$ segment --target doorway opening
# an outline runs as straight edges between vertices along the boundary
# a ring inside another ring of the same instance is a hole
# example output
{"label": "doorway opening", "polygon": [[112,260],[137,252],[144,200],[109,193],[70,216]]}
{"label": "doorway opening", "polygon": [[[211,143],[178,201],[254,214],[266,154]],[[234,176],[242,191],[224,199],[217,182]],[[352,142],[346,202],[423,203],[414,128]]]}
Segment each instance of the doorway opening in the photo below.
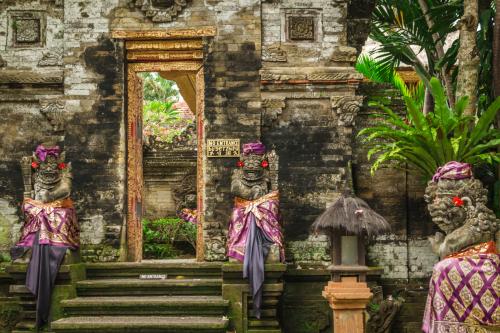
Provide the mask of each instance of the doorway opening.
{"label": "doorway opening", "polygon": [[197,142],[195,117],[196,105],[195,75],[182,72],[143,72],[139,74],[143,83],[143,166],[144,196],[142,225],[143,229],[143,259],[187,259],[196,257],[197,225],[196,175],[197,157]]}
{"label": "doorway opening", "polygon": [[[143,42],[134,41],[126,44],[127,54],[127,188],[128,203],[127,224],[127,248],[129,261],[139,261],[146,259],[203,258],[203,239],[202,235],[204,184],[203,162],[204,136],[203,128],[204,84],[202,61],[197,59],[177,61],[158,61],[162,59],[171,59],[168,53],[178,54],[178,50],[173,51],[167,50],[158,51],[157,48],[179,48],[174,42]],[[191,53],[184,50],[185,56]],[[180,45],[194,45],[185,43]]]}

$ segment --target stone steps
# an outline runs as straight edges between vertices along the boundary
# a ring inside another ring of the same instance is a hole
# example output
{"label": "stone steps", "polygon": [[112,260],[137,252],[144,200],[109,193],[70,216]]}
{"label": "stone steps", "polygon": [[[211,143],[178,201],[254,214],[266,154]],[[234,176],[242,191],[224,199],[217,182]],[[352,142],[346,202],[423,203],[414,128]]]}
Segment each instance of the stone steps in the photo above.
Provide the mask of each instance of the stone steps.
{"label": "stone steps", "polygon": [[165,274],[168,279],[191,278],[221,278],[221,263],[206,262],[184,261],[168,260],[170,261],[152,261],[144,261],[140,263],[129,262],[111,263],[95,263],[87,264],[87,279],[125,278],[138,278],[142,274]]}
{"label": "stone steps", "polygon": [[140,315],[164,315],[217,316],[221,317],[224,315],[229,302],[224,300],[219,296],[127,296],[115,297],[80,297],[62,302],[62,306],[66,314],[72,316],[80,316],[99,315],[103,316],[118,315],[124,316],[129,315],[135,316]]}
{"label": "stone steps", "polygon": [[112,316],[89,316],[85,317],[72,317],[61,319],[52,323],[52,329],[57,333],[94,333],[96,332],[109,333],[188,333],[198,332],[202,333],[224,333],[228,324],[228,319],[221,317],[210,317],[190,316],[184,317],[178,316],[174,317],[156,316],[128,316],[124,317]]}
{"label": "stone steps", "polygon": [[79,296],[115,296],[148,295],[221,295],[221,289],[222,279],[176,279],[154,280],[147,280],[128,278],[126,279],[120,278],[108,279],[88,280],[77,282],[77,291]]}
{"label": "stone steps", "polygon": [[[226,315],[229,302],[222,299],[221,263],[199,263],[192,261],[146,261],[139,263],[105,263],[87,264],[86,275],[87,279],[76,283],[77,298],[63,300],[61,304],[65,317],[51,323],[51,329],[56,333],[160,333],[226,333],[229,323]],[[139,278],[143,275],[164,275],[165,279],[152,280]]]}

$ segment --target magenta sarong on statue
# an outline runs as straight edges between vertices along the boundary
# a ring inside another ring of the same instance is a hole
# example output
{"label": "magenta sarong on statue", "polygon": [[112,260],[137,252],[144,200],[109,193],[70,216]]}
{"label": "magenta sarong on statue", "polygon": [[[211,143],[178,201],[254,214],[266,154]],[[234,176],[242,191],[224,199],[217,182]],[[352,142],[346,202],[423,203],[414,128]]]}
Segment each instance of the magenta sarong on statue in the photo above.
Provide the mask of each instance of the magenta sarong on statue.
{"label": "magenta sarong on statue", "polygon": [[228,256],[235,258],[243,262],[243,277],[248,278],[252,293],[253,301],[253,308],[255,317],[260,318],[260,311],[262,300],[263,288],[265,277],[265,260],[269,252],[271,246],[274,244],[279,247],[281,261],[285,260],[283,245],[283,239],[279,222],[279,193],[275,191],[254,200],[247,200],[240,198],[235,198],[235,204],[232,217],[229,228],[228,251]]}
{"label": "magenta sarong on statue", "polygon": [[68,247],[76,250],[79,246],[79,227],[77,221],[76,214],[71,199],[58,200],[50,203],[44,203],[31,199],[25,199],[22,207],[26,220],[21,232],[21,239],[15,246],[27,247],[31,247],[37,234],[39,235],[38,242],[41,245],[49,245],[63,247]]}
{"label": "magenta sarong on statue", "polygon": [[245,256],[245,250],[250,230],[251,215],[255,216],[255,222],[258,228],[271,240],[280,248],[280,257],[281,261],[285,260],[281,227],[279,223],[280,219],[279,212],[279,194],[276,190],[264,196],[252,201],[247,200],[240,198],[235,198],[235,203],[232,216],[229,227],[228,238],[228,256],[243,261]]}
{"label": "magenta sarong on statue", "polygon": [[500,329],[500,255],[492,253],[481,253],[468,256],[448,258],[436,264],[433,270],[422,328],[425,333],[449,333],[489,332],[493,327]]}
{"label": "magenta sarong on statue", "polygon": [[26,275],[26,287],[36,298],[36,325],[38,329],[49,321],[51,296],[59,268],[68,249],[76,250],[79,246],[79,228],[72,200],[68,198],[48,203],[37,201],[27,197],[21,206],[25,217],[25,222],[21,231],[20,241],[11,250],[12,259],[20,257],[31,247],[32,252]]}

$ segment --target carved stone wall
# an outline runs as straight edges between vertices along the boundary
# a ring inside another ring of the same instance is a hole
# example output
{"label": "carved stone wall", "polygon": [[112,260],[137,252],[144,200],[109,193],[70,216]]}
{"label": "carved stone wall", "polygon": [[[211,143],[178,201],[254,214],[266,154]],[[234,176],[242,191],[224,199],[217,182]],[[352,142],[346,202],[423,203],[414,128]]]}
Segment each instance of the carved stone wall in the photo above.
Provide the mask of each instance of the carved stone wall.
{"label": "carved stone wall", "polygon": [[155,152],[145,151],[143,160],[144,172],[144,218],[151,220],[169,216],[176,216],[176,211],[175,188],[180,185],[185,176],[196,171],[196,160],[197,156],[194,147],[186,147],[189,149],[181,150],[159,150]]}
{"label": "carved stone wall", "polygon": [[[361,77],[351,66],[362,37],[353,39],[352,21],[365,24],[370,1],[274,0],[263,1],[189,0],[169,22],[155,20],[129,0],[82,1],[0,1],[0,114],[3,120],[0,125],[0,199],[10,205],[0,205],[0,215],[9,217],[0,220],[0,227],[12,228],[14,216],[20,217],[18,206],[22,199],[22,180],[18,161],[24,154],[29,154],[40,141],[49,138],[63,145],[74,168],[74,198],[83,231],[83,257],[90,261],[124,260],[124,219],[125,189],[124,62],[123,40],[112,38],[112,31],[157,31],[165,36],[177,29],[212,27],[215,36],[203,38],[205,116],[202,124],[207,138],[240,138],[242,142],[261,139],[280,155],[280,177],[286,238],[289,243],[289,258],[296,261],[328,261],[327,241],[308,236],[310,222],[338,195],[346,183],[347,161],[355,160],[355,184],[360,194],[393,223],[394,234],[371,247],[369,258],[374,263],[391,267],[384,276],[391,279],[425,277],[433,263],[424,239],[432,230],[419,200],[423,190],[417,178],[385,169],[375,183],[369,177],[362,147],[353,146],[354,131],[366,124],[364,107],[358,112],[363,96],[375,93],[368,89],[357,90]],[[231,211],[230,175],[236,161],[230,158],[205,159],[205,217],[203,235],[206,241],[205,258],[209,260],[225,260],[225,235]]]}
{"label": "carved stone wall", "polygon": [[[391,234],[381,237],[368,248],[368,259],[371,265],[384,267],[383,279],[388,283],[400,282],[406,284],[408,280],[425,281],[421,284],[426,287],[427,283],[424,279],[431,275],[433,265],[439,260],[432,252],[427,237],[434,234],[436,228],[430,219],[423,196],[426,184],[416,175],[403,171],[387,167],[380,168],[372,177],[370,170],[371,164],[366,157],[367,147],[356,140],[354,147],[354,181],[357,195],[367,201],[371,207],[384,216],[391,225]],[[367,105],[368,98],[390,98],[393,103],[389,106],[394,110],[404,113],[404,105],[397,92],[388,86],[363,83],[359,88],[358,92],[368,97],[359,111],[355,128],[356,132],[376,121],[372,116],[374,110]]]}

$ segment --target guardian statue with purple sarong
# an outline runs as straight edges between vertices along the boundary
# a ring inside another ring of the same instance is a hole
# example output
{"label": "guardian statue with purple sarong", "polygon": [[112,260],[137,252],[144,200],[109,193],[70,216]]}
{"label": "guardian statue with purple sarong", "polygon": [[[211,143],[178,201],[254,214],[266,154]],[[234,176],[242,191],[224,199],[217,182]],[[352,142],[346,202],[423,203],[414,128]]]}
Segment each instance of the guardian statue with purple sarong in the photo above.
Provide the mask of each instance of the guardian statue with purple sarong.
{"label": "guardian statue with purple sarong", "polygon": [[278,181],[277,183],[278,160],[274,151],[267,153],[266,148],[261,142],[244,144],[242,157],[238,164],[238,169],[234,170],[232,175],[231,190],[236,197],[228,234],[228,256],[243,262],[243,276],[249,279],[253,297],[253,306],[256,317],[260,319],[260,309],[262,298],[262,288],[264,281],[264,264],[269,253],[275,249],[278,254],[279,261],[284,261],[283,238],[280,223]]}
{"label": "guardian statue with purple sarong", "polygon": [[487,206],[487,191],[478,179],[473,178],[470,164],[455,162],[450,162],[438,169],[427,188],[425,197],[432,220],[443,231],[430,238],[432,247],[442,260],[435,265],[432,274],[422,330],[426,333],[436,333],[455,332],[459,333],[480,332],[491,332],[493,328],[500,329],[500,258],[495,243],[499,222],[494,213]]}
{"label": "guardian statue with purple sarong", "polygon": [[26,287],[37,297],[37,326],[39,327],[48,322],[51,292],[60,266],[68,249],[75,250],[79,247],[79,229],[73,204],[70,198],[72,183],[71,163],[65,163],[65,153],[57,146],[50,143],[45,143],[38,146],[33,155],[22,159],[21,163],[24,185],[24,200],[22,205],[25,221],[22,227],[20,240],[11,250],[13,259],[21,257],[31,249],[31,255],[26,278]]}

